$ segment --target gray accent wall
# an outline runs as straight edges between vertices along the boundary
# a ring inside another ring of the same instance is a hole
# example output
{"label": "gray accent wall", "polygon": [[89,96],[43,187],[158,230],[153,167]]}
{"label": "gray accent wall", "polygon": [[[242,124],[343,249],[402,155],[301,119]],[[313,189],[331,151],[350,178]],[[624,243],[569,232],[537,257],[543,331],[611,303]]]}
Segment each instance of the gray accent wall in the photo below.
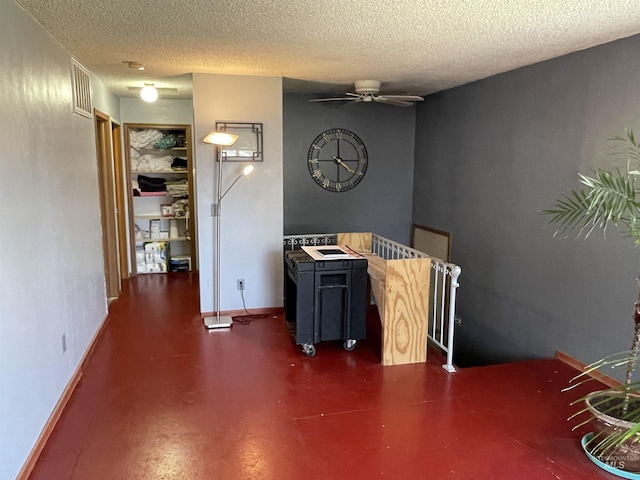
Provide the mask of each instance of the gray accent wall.
{"label": "gray accent wall", "polygon": [[429,96],[416,112],[416,142],[413,221],[452,233],[452,261],[462,266],[457,308],[463,324],[456,330],[456,361],[461,364],[481,364],[554,355],[559,350],[586,363],[630,347],[633,330],[632,314],[638,288],[635,279],[640,271],[639,254],[632,241],[609,231],[605,240],[599,231],[586,240],[553,238],[554,229],[539,212],[552,206],[558,196],[579,185],[578,172],[587,173],[597,165],[608,166],[612,137],[624,134],[626,127],[640,130],[640,37],[635,36]]}
{"label": "gray accent wall", "polygon": [[[286,93],[284,97],[284,234],[323,233],[368,231],[404,243],[408,242],[411,222],[414,146],[415,107],[397,107],[375,104],[361,104],[345,106],[343,102],[308,102],[317,95],[294,93]],[[365,144],[369,157],[368,168],[364,178],[353,190],[337,193],[327,192],[317,185],[311,177],[307,165],[307,154],[313,140],[325,130],[338,127],[347,129],[357,134]]]}

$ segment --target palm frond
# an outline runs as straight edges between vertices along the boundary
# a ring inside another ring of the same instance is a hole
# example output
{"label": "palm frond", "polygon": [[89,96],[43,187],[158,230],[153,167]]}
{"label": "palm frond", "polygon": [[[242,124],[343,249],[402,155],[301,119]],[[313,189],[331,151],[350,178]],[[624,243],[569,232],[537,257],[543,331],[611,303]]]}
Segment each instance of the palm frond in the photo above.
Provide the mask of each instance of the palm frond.
{"label": "palm frond", "polygon": [[569,195],[565,195],[558,200],[553,208],[545,210],[541,213],[551,216],[550,223],[558,224],[559,228],[554,235],[560,234],[564,236],[574,230],[582,231],[583,228],[596,220],[595,215],[589,208],[590,203],[587,190],[572,190]]}
{"label": "palm frond", "polygon": [[[564,392],[575,388],[587,382],[597,380],[594,376],[594,372],[601,371],[604,369],[613,370],[619,367],[623,367],[633,360],[630,349],[614,353],[600,359],[584,367],[583,371],[571,379],[569,383],[570,385],[562,390]],[[616,385],[615,387],[611,387],[611,389],[617,391],[620,387]],[[582,398],[575,401],[574,403],[584,400]],[[640,387],[640,382],[637,386]]]}
{"label": "palm frond", "polygon": [[627,129],[626,128],[624,136],[617,136],[610,139],[615,145],[610,154],[614,158],[627,161],[632,160],[634,161],[636,165],[640,165],[640,145],[636,139],[633,130]]}
{"label": "palm frond", "polygon": [[553,208],[545,210],[541,213],[552,216],[550,222],[559,225],[558,233],[565,236],[572,232],[577,232],[577,237],[588,237],[594,229],[598,228],[604,231],[612,224],[629,235],[636,236],[639,230],[636,226],[636,220],[640,215],[640,206],[636,200],[635,176],[619,169],[611,170],[598,169],[590,176],[579,174],[580,181],[586,187],[580,190],[572,190],[569,195],[562,196]]}
{"label": "palm frond", "polygon": [[611,171],[599,169],[594,172],[595,176],[591,177],[579,174],[581,182],[587,187],[588,192],[587,196],[590,201],[589,208],[593,211],[598,211],[604,220],[616,223],[629,214],[637,213],[638,205],[636,201],[635,181],[634,177],[618,169]]}

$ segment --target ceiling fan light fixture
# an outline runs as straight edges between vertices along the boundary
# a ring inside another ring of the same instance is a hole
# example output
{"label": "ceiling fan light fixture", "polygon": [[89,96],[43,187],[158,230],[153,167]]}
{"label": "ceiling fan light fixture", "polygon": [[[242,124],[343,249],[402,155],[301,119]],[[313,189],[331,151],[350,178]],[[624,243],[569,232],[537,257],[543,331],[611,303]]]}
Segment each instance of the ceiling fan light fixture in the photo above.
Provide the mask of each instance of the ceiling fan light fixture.
{"label": "ceiling fan light fixture", "polygon": [[135,69],[141,71],[142,71],[145,69],[144,65],[138,62],[132,61],[124,61],[121,63],[127,64],[129,69]]}
{"label": "ceiling fan light fixture", "polygon": [[141,99],[146,102],[150,103],[155,102],[158,98],[158,92],[153,83],[147,84],[141,89],[140,94]]}
{"label": "ceiling fan light fixture", "polygon": [[357,94],[368,95],[374,95],[379,93],[381,85],[381,82],[374,80],[359,80],[355,82],[355,90]]}
{"label": "ceiling fan light fixture", "polygon": [[343,101],[355,103],[358,102],[371,103],[373,102],[396,106],[407,107],[413,105],[413,102],[424,101],[422,97],[415,95],[380,95],[381,82],[374,80],[359,80],[355,82],[355,93],[347,92],[345,97],[331,98],[326,98],[310,99],[311,102]]}

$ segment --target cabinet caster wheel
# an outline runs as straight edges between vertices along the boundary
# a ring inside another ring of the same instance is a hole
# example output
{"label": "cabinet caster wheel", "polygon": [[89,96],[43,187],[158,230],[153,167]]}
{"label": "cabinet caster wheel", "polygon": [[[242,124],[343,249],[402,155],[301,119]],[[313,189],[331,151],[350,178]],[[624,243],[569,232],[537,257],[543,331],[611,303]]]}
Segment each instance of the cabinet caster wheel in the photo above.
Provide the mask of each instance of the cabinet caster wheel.
{"label": "cabinet caster wheel", "polygon": [[303,352],[305,356],[310,357],[314,357],[316,354],[316,350],[314,345],[310,344],[303,344],[302,347]]}
{"label": "cabinet caster wheel", "polygon": [[343,346],[346,351],[353,351],[355,348],[356,344],[356,340],[350,339],[346,340],[345,339]]}

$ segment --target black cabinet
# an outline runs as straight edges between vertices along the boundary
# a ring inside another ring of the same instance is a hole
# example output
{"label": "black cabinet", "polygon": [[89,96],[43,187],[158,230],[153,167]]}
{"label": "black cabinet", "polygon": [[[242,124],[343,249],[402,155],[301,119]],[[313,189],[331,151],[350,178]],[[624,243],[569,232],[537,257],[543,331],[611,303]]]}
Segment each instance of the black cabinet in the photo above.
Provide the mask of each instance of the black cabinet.
{"label": "black cabinet", "polygon": [[302,345],[303,351],[307,356],[315,356],[315,344],[321,341],[336,340],[344,340],[344,349],[353,350],[357,341],[366,338],[367,263],[366,259],[315,260],[302,250],[287,252],[285,258],[286,269],[285,282],[285,310],[288,327],[298,345]]}

